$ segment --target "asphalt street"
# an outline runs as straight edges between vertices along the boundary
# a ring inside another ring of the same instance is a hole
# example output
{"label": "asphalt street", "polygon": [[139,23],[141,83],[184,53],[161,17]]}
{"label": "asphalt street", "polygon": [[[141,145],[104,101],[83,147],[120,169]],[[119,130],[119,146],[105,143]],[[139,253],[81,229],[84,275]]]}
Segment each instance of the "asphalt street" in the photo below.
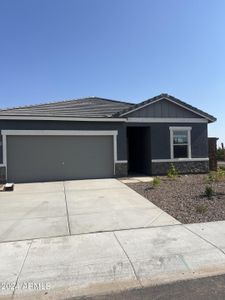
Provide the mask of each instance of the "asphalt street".
{"label": "asphalt street", "polygon": [[72,298],[78,300],[76,299],[83,300],[225,300],[225,275],[204,278],[177,282],[170,284],[131,290],[119,293],[93,297]]}

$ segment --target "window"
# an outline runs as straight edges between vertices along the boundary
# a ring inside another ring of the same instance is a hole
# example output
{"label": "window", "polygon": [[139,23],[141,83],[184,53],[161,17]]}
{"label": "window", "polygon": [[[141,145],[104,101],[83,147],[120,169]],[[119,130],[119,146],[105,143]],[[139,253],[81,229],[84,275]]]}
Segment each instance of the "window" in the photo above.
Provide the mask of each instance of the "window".
{"label": "window", "polygon": [[171,149],[171,159],[180,159],[191,158],[191,127],[170,127]]}

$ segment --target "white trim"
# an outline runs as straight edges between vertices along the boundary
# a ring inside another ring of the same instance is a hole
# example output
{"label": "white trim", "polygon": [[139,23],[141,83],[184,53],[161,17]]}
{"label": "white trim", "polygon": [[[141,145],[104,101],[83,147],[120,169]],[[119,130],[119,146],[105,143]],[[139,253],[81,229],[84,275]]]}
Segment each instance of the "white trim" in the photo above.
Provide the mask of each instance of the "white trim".
{"label": "white trim", "polygon": [[7,178],[7,140],[6,142],[7,136],[24,136],[22,135],[29,136],[112,136],[113,138],[113,144],[114,176],[115,174],[115,164],[117,161],[117,139],[118,131],[116,130],[110,131],[104,130],[106,131],[100,131],[102,130],[96,131],[68,130],[2,130],[1,133],[2,133],[3,153],[3,164],[6,168],[6,180]]}
{"label": "white trim", "polygon": [[189,131],[188,129],[188,157],[191,158],[192,158],[192,150],[191,145],[192,147],[191,140],[191,133],[192,127]]}
{"label": "white trim", "polygon": [[5,174],[7,180],[7,146],[6,139],[6,135],[3,135],[2,133],[2,143],[3,159],[3,164],[2,164],[5,168]]}
{"label": "white trim", "polygon": [[114,134],[113,137],[113,146],[114,160],[114,167],[113,165],[114,169],[114,175],[116,174],[115,171],[116,172],[115,168],[115,164],[117,160],[117,135]]}
{"label": "white trim", "polygon": [[155,103],[161,100],[165,99],[170,102],[183,108],[186,110],[191,111],[191,112],[200,116],[210,121],[214,121],[213,120],[198,112],[179,103],[179,104],[176,102],[165,96],[160,97],[162,98],[156,99],[156,100],[145,104],[136,108],[133,108],[135,109],[129,111],[122,114],[120,115],[123,116],[124,116],[138,110]]}
{"label": "white trim", "polygon": [[117,160],[116,163],[128,163],[128,161],[126,160]]}
{"label": "white trim", "polygon": [[96,136],[94,135],[101,136],[114,135],[118,135],[118,131],[116,130],[111,130],[113,131],[107,130],[102,131],[100,130],[91,130],[87,131],[83,130],[2,130],[2,135],[31,135],[40,136],[44,135],[44,136],[48,135],[55,136],[61,136],[59,135],[66,136]]}
{"label": "white trim", "polygon": [[170,158],[173,159],[174,159],[174,152],[173,137],[173,129],[172,131],[170,127]]}
{"label": "white trim", "polygon": [[127,122],[129,123],[133,122],[134,123],[207,123],[209,122],[205,119],[197,118],[152,118],[148,117],[132,118],[133,117],[129,118],[128,116]]}
{"label": "white trim", "polygon": [[166,118],[140,117],[136,118],[131,117],[125,118],[78,118],[50,117],[32,117],[26,116],[28,117],[20,116],[0,116],[0,120],[37,120],[39,121],[44,120],[49,121],[47,120],[54,121],[62,121],[93,122],[126,122],[131,123],[129,122],[142,123],[170,123],[168,122],[175,123],[208,123],[207,119],[203,118]]}
{"label": "white trim", "polygon": [[189,158],[191,159],[186,158],[184,159],[152,159],[152,162],[155,163],[171,162],[193,162],[197,161],[195,162],[200,161],[209,161],[209,158]]}
{"label": "white trim", "polygon": [[126,118],[112,118],[108,117],[104,118],[86,118],[68,117],[59,117],[41,116],[8,116],[4,115],[6,116],[0,116],[0,119],[5,120],[43,120],[62,121],[69,121],[94,122],[125,122],[126,120]]}
{"label": "white trim", "polygon": [[174,156],[174,145],[173,141],[174,137],[174,132],[177,131],[187,131],[188,135],[188,139],[187,143],[188,149],[188,158],[185,159],[190,159],[192,158],[191,147],[191,133],[192,127],[169,127],[170,133],[170,153],[171,159],[175,159]]}
{"label": "white trim", "polygon": [[177,127],[179,126],[170,126],[169,128],[170,130],[183,131],[183,130],[190,131],[192,130],[192,127],[183,126]]}
{"label": "white trim", "polygon": [[6,165],[7,159],[6,143],[6,136],[4,135],[2,135],[2,143],[3,157],[3,164]]}
{"label": "white trim", "polygon": [[1,163],[0,166],[1,167],[5,167],[5,164]]}
{"label": "white trim", "polygon": [[69,118],[61,117],[45,117],[15,116],[0,116],[0,121],[1,119],[6,120],[37,120],[39,121],[43,120],[58,121],[62,121],[93,122],[126,122],[131,123],[129,122],[140,123],[208,123],[208,121],[204,118],[164,118],[142,117],[134,118],[130,117],[126,118],[73,118],[67,117]]}

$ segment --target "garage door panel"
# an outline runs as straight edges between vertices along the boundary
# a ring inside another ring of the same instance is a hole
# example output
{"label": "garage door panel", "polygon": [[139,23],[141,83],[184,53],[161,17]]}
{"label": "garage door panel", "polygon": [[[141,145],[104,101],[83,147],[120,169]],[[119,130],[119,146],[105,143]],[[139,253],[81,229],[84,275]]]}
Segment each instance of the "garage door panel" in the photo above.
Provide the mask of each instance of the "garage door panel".
{"label": "garage door panel", "polygon": [[8,180],[15,182],[23,182],[46,181],[94,178],[104,178],[113,176],[114,163],[113,160],[113,140],[112,136],[7,136],[7,166]]}

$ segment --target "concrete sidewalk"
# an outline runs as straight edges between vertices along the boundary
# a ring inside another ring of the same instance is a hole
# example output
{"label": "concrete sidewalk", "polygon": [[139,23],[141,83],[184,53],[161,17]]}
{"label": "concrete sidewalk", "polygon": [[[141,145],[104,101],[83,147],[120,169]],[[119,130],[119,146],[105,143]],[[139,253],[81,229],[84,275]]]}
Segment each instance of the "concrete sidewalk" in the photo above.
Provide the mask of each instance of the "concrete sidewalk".
{"label": "concrete sidewalk", "polygon": [[214,222],[212,223],[185,225],[173,225],[160,227],[119,231],[71,236],[5,243],[0,243],[0,266],[1,298],[30,299],[65,299],[78,296],[101,294],[119,291],[137,287],[150,286],[179,280],[195,278],[225,273],[225,222]]}

